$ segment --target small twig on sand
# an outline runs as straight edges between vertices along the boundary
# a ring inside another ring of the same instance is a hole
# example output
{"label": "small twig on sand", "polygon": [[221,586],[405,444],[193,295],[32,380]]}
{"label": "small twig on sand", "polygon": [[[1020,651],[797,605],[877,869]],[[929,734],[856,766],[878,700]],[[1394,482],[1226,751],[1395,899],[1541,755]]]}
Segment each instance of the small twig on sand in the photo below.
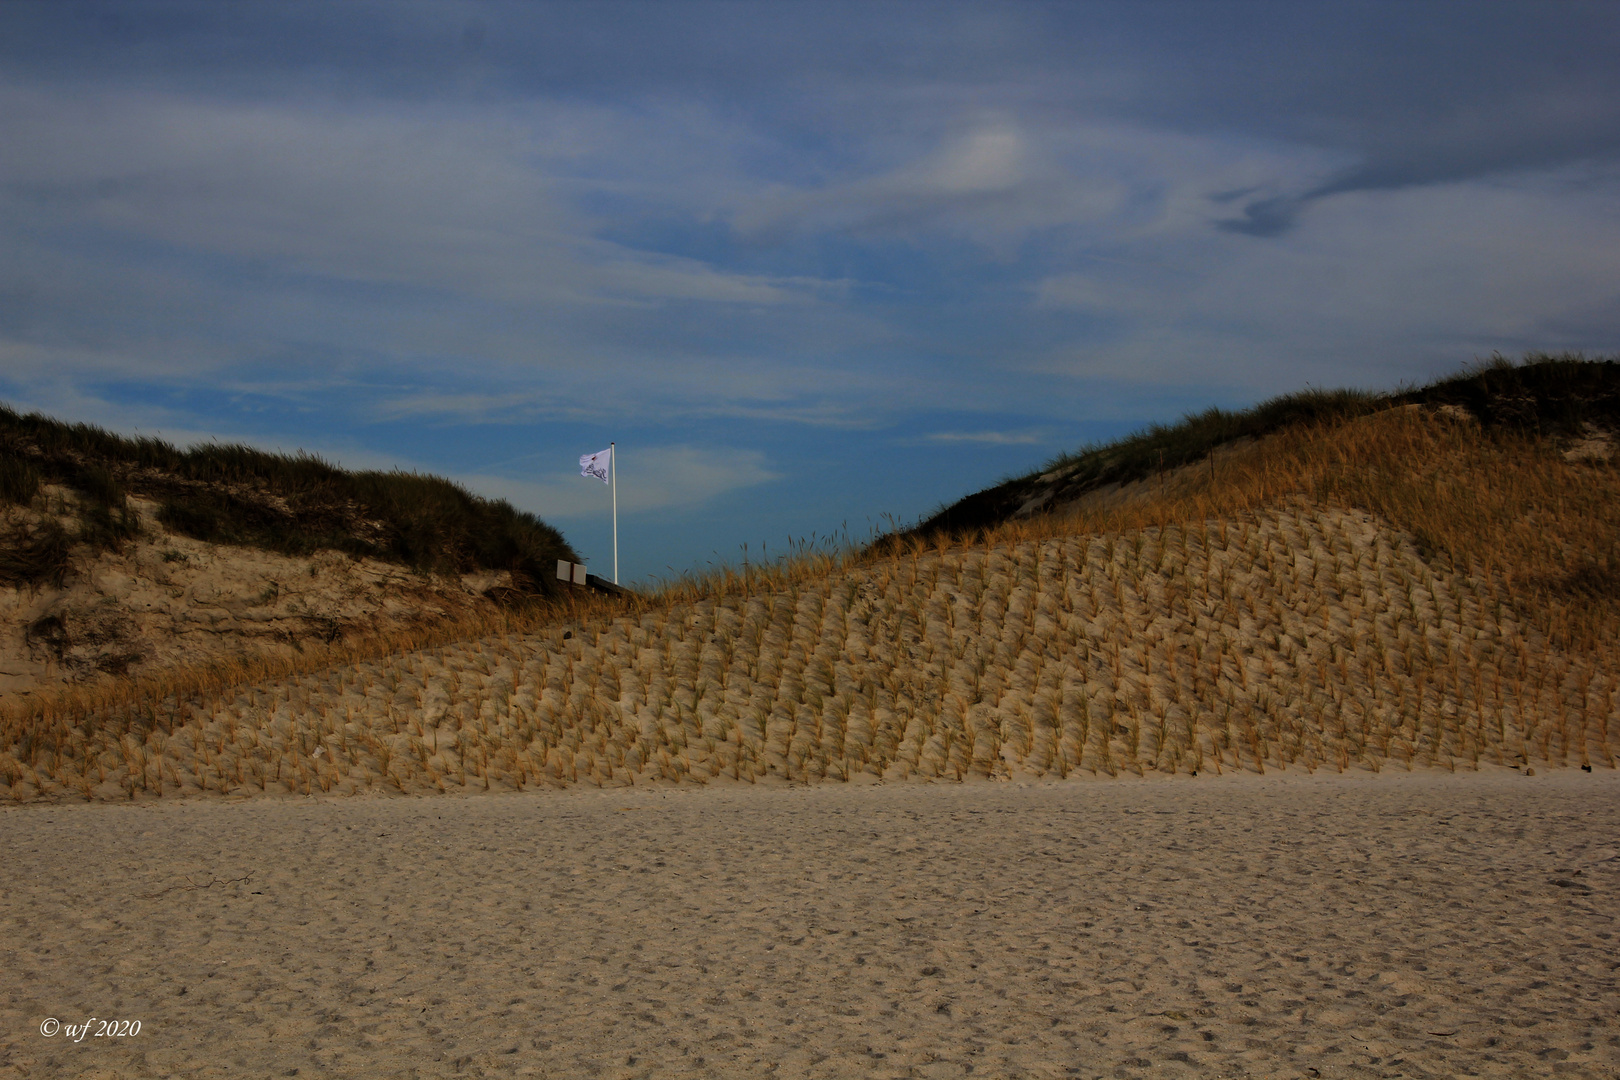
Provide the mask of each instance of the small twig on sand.
{"label": "small twig on sand", "polygon": [[223,879],[215,878],[208,882],[203,884],[194,883],[188,875],[185,885],[177,885],[149,894],[137,894],[139,899],[150,899],[157,898],[174,891],[190,891],[211,888],[216,885],[227,885],[250,882],[252,875],[252,871],[243,876],[233,879]]}

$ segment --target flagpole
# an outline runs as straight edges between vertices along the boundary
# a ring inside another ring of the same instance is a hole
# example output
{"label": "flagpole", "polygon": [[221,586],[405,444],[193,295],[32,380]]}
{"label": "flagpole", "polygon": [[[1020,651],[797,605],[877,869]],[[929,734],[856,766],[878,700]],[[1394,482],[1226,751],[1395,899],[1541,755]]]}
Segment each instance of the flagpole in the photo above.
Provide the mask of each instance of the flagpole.
{"label": "flagpole", "polygon": [[614,582],[616,586],[619,582],[617,531],[616,489],[616,443],[610,442],[610,487],[612,494],[612,527]]}

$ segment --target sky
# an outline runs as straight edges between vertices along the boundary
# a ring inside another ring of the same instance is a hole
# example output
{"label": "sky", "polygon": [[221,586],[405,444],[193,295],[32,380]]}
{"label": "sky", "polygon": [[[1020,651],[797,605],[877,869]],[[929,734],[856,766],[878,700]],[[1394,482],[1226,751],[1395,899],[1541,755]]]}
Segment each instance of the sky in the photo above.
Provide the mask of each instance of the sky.
{"label": "sky", "polygon": [[215,440],[316,453],[343,466],[436,472],[558,526],[598,573],[612,573],[609,489],[579,475],[577,457],[617,443],[620,579],[630,583],[779,554],[795,541],[869,537],[1077,447],[1211,406],[1240,407],[1306,386],[1392,388],[1527,350],[1620,353],[1620,3],[1538,3],[848,3],[91,3],[12,1],[0,5],[0,403],[186,444]]}

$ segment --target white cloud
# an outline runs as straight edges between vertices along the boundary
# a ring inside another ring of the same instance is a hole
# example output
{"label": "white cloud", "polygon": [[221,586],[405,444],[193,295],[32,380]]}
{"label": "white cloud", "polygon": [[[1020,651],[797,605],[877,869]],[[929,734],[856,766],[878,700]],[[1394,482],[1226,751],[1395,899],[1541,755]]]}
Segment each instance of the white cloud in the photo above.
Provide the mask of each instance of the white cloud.
{"label": "white cloud", "polygon": [[1048,437],[1045,432],[1037,430],[1016,431],[936,432],[922,437],[921,442],[928,443],[973,443],[989,445],[1029,445],[1043,443]]}
{"label": "white cloud", "polygon": [[978,117],[966,121],[931,150],[909,161],[891,165],[879,158],[874,170],[799,189],[778,186],[743,199],[733,220],[742,233],[768,236],[786,231],[836,229],[858,234],[915,236],[932,228],[968,237],[1001,257],[1010,257],[1018,240],[1057,227],[1076,230],[1086,243],[1127,241],[1208,226],[1235,213],[1217,196],[1236,191],[1303,191],[1349,161],[1345,154],[1218,135],[1194,135],[1117,122],[1040,120],[1019,122],[1005,117]]}
{"label": "white cloud", "polygon": [[850,411],[835,402],[895,395],[872,364],[845,360],[852,342],[882,341],[893,329],[848,303],[854,282],[846,278],[736,269],[719,260],[639,245],[633,229],[645,217],[714,222],[749,182],[732,159],[757,136],[701,107],[607,107],[546,99],[474,109],[305,100],[252,102],[140,92],[103,94],[0,85],[0,360],[5,376],[27,386],[63,377],[120,378],[170,384],[231,382],[274,369],[311,387],[344,373],[374,385],[444,387],[443,391],[392,393],[393,407],[376,410],[353,388],[326,396],[377,416],[494,413],[584,416],[616,413],[768,416],[794,422],[849,423]]}
{"label": "white cloud", "polygon": [[1034,307],[1045,310],[1070,310],[1102,316],[1143,315],[1163,308],[1163,289],[1144,285],[1130,277],[1140,278],[1140,274],[1119,273],[1114,275],[1075,272],[1056,275],[1040,280],[1034,288]]}
{"label": "white cloud", "polygon": [[1620,308],[1620,222],[1611,209],[1620,202],[1620,177],[1584,176],[1582,190],[1572,192],[1567,171],[1388,191],[1359,191],[1323,199],[1286,235],[1272,239],[1200,234],[1156,246],[1156,256],[1181,268],[1179,278],[1122,266],[1112,275],[1089,271],[1052,275],[1033,290],[1033,308],[1113,315],[1113,330],[1105,340],[1083,334],[1034,369],[1139,383],[1248,385],[1260,393],[1303,383],[1383,385],[1450,368],[1493,351],[1574,348],[1603,353],[1620,347],[1612,335],[1591,337],[1603,314]]}
{"label": "white cloud", "polygon": [[[0,170],[12,214],[31,216],[35,229],[82,232],[90,226],[129,239],[159,243],[201,253],[264,261],[280,270],[357,282],[410,286],[506,303],[601,303],[679,300],[752,304],[798,303],[825,286],[819,281],[727,272],[695,259],[644,252],[598,236],[599,218],[576,205],[581,190],[612,191],[616,183],[588,184],[577,174],[607,167],[625,192],[624,167],[633,147],[646,148],[647,121],[628,111],[544,103],[480,111],[302,107],[290,104],[246,104],[153,94],[71,95],[36,89],[0,86],[0,136],[9,148]],[[714,133],[689,131],[701,141]]]}
{"label": "white cloud", "polygon": [[[546,372],[543,389],[531,388],[536,379],[512,372],[513,381],[530,384],[503,390],[422,389],[382,397],[369,407],[370,418],[381,421],[418,420],[455,423],[522,423],[543,420],[622,421],[628,416],[652,413],[660,424],[724,417],[828,427],[867,428],[891,412],[894,399],[909,392],[901,373],[870,368],[838,370],[831,364],[798,367],[764,358],[749,356],[705,362],[698,373],[677,362],[619,361],[610,365],[587,363]],[[488,382],[487,373],[469,374],[464,382]]]}
{"label": "white cloud", "polygon": [[[722,494],[782,479],[758,450],[686,446],[631,446],[618,448],[618,505],[621,516],[662,509],[695,507]],[[611,511],[609,487],[596,480],[580,476],[576,468],[570,472],[558,470],[537,481],[477,474],[459,475],[455,480],[486,496],[502,498],[551,522],[606,515]],[[580,453],[590,453],[602,446],[580,447]]]}

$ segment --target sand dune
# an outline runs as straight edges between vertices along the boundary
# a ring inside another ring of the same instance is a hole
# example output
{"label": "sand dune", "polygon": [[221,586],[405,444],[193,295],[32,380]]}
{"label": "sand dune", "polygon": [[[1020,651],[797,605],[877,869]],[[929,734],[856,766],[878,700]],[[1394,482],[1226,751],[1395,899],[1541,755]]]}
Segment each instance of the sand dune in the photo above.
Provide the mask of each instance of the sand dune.
{"label": "sand dune", "polygon": [[0,799],[124,799],[213,794],[500,790],[536,786],[1047,777],[1405,768],[1614,766],[1617,678],[1604,653],[1565,655],[1519,618],[1502,586],[1434,569],[1404,535],[1367,514],[1300,504],[1243,520],[890,557],[767,592],[739,591],[626,616],[437,648],[210,695],[136,701],[108,716],[16,725],[0,760]]}
{"label": "sand dune", "polygon": [[[911,784],[549,791],[474,798],[296,798],[24,807],[0,811],[8,880],[0,898],[0,1077],[450,1076],[649,1077],[1615,1076],[1620,1067],[1617,898],[1620,882],[1620,778],[1607,770],[1528,776],[1490,768],[1479,773],[1284,774],[1040,784]],[[138,1037],[73,1041],[39,1034],[47,1017],[74,1024],[89,1016],[142,1021]]]}

